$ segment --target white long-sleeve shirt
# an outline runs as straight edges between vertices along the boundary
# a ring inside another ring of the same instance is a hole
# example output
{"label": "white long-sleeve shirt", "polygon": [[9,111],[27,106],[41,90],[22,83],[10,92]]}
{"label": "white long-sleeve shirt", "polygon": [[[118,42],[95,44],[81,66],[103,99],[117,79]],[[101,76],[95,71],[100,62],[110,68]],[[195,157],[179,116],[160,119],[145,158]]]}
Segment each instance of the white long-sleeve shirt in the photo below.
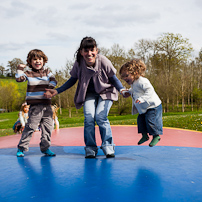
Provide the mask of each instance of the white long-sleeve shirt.
{"label": "white long-sleeve shirt", "polygon": [[[146,109],[154,108],[160,105],[161,103],[161,101],[159,97],[156,93],[153,87],[148,79],[144,77],[140,76],[139,79],[135,80],[131,86],[130,91],[132,99],[133,97],[132,108],[132,114],[138,114],[136,113],[142,114],[146,112],[148,110]],[[138,101],[139,99],[140,103],[135,103],[137,99]]]}
{"label": "white long-sleeve shirt", "polygon": [[19,114],[19,118],[18,119],[20,122],[22,126],[23,128],[27,122],[28,117],[28,113],[24,113],[24,117],[22,114],[22,111],[20,111]]}

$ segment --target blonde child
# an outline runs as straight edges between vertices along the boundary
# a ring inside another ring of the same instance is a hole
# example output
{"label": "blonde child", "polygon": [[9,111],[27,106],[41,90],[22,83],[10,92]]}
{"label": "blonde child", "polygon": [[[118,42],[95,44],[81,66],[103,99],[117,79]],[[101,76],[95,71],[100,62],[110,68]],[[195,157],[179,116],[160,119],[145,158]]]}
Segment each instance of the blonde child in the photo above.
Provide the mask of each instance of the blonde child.
{"label": "blonde child", "polygon": [[132,114],[139,113],[137,120],[138,129],[138,133],[142,133],[142,137],[137,144],[139,145],[149,140],[149,135],[153,136],[152,140],[149,145],[151,147],[155,146],[160,140],[160,136],[158,136],[163,134],[162,113],[162,107],[160,98],[159,98],[149,80],[144,77],[146,69],[144,62],[139,59],[133,59],[122,66],[119,72],[122,79],[126,81],[132,87],[127,91],[123,92],[124,97],[128,97],[131,95],[133,101],[132,110]]}
{"label": "blonde child", "polygon": [[59,123],[57,115],[57,112],[59,108],[57,105],[53,105],[51,106],[53,113],[53,123],[57,131],[59,128]]}
{"label": "blonde child", "polygon": [[15,133],[22,133],[22,132],[24,129],[25,125],[27,122],[28,117],[29,105],[26,104],[28,103],[23,103],[22,105],[19,113],[18,116],[19,117],[17,121],[14,125],[13,128]]}
{"label": "blonde child", "polygon": [[27,58],[27,65],[32,69],[27,71],[23,71],[26,65],[22,64],[18,65],[16,76],[16,81],[21,82],[28,81],[27,88],[26,98],[26,102],[30,105],[29,116],[28,121],[23,131],[18,147],[17,156],[22,158],[24,155],[23,151],[28,151],[29,147],[29,143],[31,139],[33,133],[40,123],[41,132],[41,136],[40,149],[42,153],[48,156],[56,156],[49,148],[51,144],[51,133],[53,128],[53,124],[52,117],[53,113],[51,107],[51,99],[44,97],[45,89],[52,89],[56,86],[57,82],[54,76],[49,69],[45,69],[44,66],[48,59],[46,55],[40,50],[34,49],[29,52]]}

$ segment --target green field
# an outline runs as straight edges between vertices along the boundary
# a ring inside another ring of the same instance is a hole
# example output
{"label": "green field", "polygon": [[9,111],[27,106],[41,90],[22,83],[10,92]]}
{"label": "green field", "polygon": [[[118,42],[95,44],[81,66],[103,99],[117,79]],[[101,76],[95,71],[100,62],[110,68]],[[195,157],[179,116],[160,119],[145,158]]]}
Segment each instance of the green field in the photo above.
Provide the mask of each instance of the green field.
{"label": "green field", "polygon": [[[178,112],[164,113],[163,116],[163,123],[164,127],[170,127],[186,129],[198,131],[202,131],[202,111],[196,112]],[[84,119],[82,109],[78,111],[78,113],[75,112],[75,109],[73,109],[72,114],[72,118],[68,117],[69,113],[67,109],[62,109],[62,114],[60,115],[59,113],[58,117],[60,124],[60,128],[83,126]],[[13,135],[14,133],[12,129],[13,125],[17,119],[18,117],[18,112],[12,112],[8,113],[1,113],[0,116],[0,136],[2,136]],[[109,114],[109,118],[111,125],[137,125],[137,115],[123,115],[119,116],[111,114]]]}
{"label": "green field", "polygon": [[[163,113],[163,123],[164,127],[173,127],[177,128],[188,129],[198,131],[202,131],[202,109],[201,111],[197,111],[191,112],[191,109],[187,107],[185,112],[177,112]],[[69,118],[69,113],[67,109],[62,109],[62,114],[59,114],[58,116],[60,124],[60,128],[83,126],[84,118],[82,109],[80,109],[77,114],[75,108],[73,108],[72,111],[72,116],[73,117]],[[0,136],[13,135],[14,133],[12,129],[12,128],[18,117],[18,112],[11,112],[9,113],[0,113]],[[137,115],[114,115],[117,114],[117,107],[115,103],[110,110],[109,118],[111,125],[137,125]],[[18,83],[16,82],[14,78],[13,79],[7,78],[0,78],[0,82],[13,82],[17,83],[18,86],[19,91],[22,96],[25,95],[26,90],[27,82],[22,82]],[[130,113],[130,109],[128,109],[126,113]],[[179,109],[175,109],[176,111]]]}

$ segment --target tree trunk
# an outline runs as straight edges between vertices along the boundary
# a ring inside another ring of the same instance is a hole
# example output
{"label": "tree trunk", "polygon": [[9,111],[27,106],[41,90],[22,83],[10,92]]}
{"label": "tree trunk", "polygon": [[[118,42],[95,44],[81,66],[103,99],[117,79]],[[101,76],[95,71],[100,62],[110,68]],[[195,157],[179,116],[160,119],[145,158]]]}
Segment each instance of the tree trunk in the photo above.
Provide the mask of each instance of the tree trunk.
{"label": "tree trunk", "polygon": [[69,107],[69,118],[73,117],[72,116],[71,110],[72,111],[71,107]]}
{"label": "tree trunk", "polygon": [[61,98],[60,93],[58,96],[58,100],[59,104],[60,114],[62,114],[61,103]]}

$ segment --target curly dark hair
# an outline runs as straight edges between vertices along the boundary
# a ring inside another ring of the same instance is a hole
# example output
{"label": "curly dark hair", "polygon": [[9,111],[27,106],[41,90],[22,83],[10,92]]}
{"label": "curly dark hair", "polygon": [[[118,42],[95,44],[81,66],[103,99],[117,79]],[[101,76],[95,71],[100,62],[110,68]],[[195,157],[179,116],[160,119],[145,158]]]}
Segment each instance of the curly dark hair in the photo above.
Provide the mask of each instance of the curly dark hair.
{"label": "curly dark hair", "polygon": [[90,37],[87,37],[87,36],[83,38],[80,44],[80,46],[76,52],[75,54],[76,60],[80,65],[80,61],[82,57],[81,53],[80,53],[83,48],[86,49],[90,48],[94,48],[96,47],[97,49],[97,44],[94,38]]}
{"label": "curly dark hair", "polygon": [[121,76],[122,78],[122,74],[127,71],[129,74],[133,75],[135,79],[137,79],[141,76],[145,76],[146,66],[142,60],[135,58],[121,66],[120,71],[119,69],[119,73]]}
{"label": "curly dark hair", "polygon": [[31,61],[33,58],[43,58],[43,64],[44,66],[46,62],[47,64],[48,58],[44,53],[44,52],[38,49],[34,49],[30,51],[27,56],[27,67],[28,65],[31,69],[32,68]]}

